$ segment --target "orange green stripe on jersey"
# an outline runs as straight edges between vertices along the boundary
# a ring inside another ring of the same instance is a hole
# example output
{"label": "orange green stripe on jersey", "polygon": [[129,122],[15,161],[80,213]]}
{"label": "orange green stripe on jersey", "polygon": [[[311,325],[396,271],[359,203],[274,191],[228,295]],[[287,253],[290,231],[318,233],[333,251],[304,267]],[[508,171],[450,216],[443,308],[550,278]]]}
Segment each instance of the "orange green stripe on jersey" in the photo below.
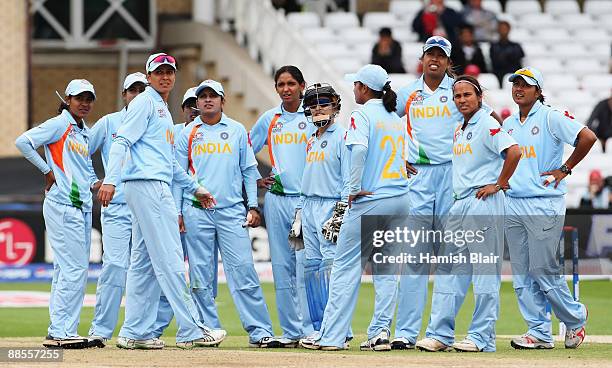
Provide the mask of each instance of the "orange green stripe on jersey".
{"label": "orange green stripe on jersey", "polygon": [[[267,141],[268,151],[271,164],[273,168],[276,168],[276,162],[275,157],[273,152],[272,141],[272,133],[275,126],[277,122],[281,115],[280,113],[277,113],[271,121],[268,128]],[[280,174],[276,174],[274,177],[274,183],[270,188],[270,192],[276,194],[283,195],[285,194],[283,185],[281,179]]]}
{"label": "orange green stripe on jersey", "polygon": [[72,130],[72,126],[69,124],[66,130],[60,139],[57,141],[48,145],[51,156],[54,163],[57,167],[59,167],[62,172],[65,172],[63,161],[63,151],[66,140],[69,134]]}
{"label": "orange green stripe on jersey", "polygon": [[82,206],[83,202],[80,197],[80,190],[77,183],[73,181],[72,180],[71,186],[71,190],[69,194],[69,198],[73,206],[79,209],[82,209]]}
{"label": "orange green stripe on jersey", "polygon": [[[410,115],[410,108],[413,101],[416,97],[420,91],[414,91],[409,97],[406,103],[405,108],[405,114],[407,121],[407,133],[410,138],[414,144],[416,149],[418,153],[418,157],[415,163],[418,164],[430,164],[430,160],[422,147],[416,138],[416,135],[413,136]],[[406,158],[408,160],[410,159]]]}

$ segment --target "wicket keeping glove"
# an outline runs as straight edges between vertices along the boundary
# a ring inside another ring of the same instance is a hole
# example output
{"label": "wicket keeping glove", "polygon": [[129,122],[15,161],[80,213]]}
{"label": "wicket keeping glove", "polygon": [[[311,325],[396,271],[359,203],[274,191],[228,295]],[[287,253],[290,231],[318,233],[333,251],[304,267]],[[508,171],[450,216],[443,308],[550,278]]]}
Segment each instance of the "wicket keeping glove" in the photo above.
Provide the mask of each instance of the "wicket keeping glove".
{"label": "wicket keeping glove", "polygon": [[292,223],[288,238],[291,249],[298,251],[304,249],[304,244],[302,230],[301,209],[296,209],[295,212],[294,219]]}
{"label": "wicket keeping glove", "polygon": [[336,202],[336,204],[331,218],[327,220],[324,224],[322,228],[322,233],[325,239],[335,244],[337,241],[340,229],[344,215],[349,205],[345,202]]}

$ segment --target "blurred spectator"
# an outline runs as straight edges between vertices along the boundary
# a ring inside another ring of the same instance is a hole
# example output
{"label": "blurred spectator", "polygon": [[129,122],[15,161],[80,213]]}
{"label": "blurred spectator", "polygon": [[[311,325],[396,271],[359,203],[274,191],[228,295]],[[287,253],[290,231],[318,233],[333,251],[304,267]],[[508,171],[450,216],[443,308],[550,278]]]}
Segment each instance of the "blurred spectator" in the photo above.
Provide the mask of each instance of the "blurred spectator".
{"label": "blurred spectator", "polygon": [[511,28],[510,24],[506,21],[500,21],[498,24],[499,42],[491,43],[490,51],[490,55],[492,66],[492,71],[498,78],[501,86],[504,75],[514,72],[522,67],[522,59],[525,55],[521,46],[517,43],[509,40],[509,35]]}
{"label": "blurred spectator", "polygon": [[474,27],[468,24],[464,24],[460,29],[458,44],[453,45],[451,55],[451,59],[454,67],[454,71],[460,75],[465,73],[466,67],[467,66],[472,64],[479,68],[480,73],[487,73],[487,68],[482,51],[474,39]]}
{"label": "blurred spectator", "polygon": [[500,113],[501,119],[504,120],[510,116],[511,114],[511,110],[508,108],[503,108]]}
{"label": "blurred spectator", "polygon": [[272,0],[272,5],[277,9],[281,8],[284,9],[286,14],[293,12],[300,12],[301,10],[301,5],[300,3],[299,5],[297,0]]}
{"label": "blurred spectator", "polygon": [[605,153],[606,147],[606,142],[608,138],[612,137],[612,88],[611,90],[611,96],[597,103],[586,123],[589,128],[594,131],[601,143],[603,152]]}
{"label": "blurred spectator", "polygon": [[612,198],[609,185],[610,177],[605,180],[599,170],[592,170],[589,176],[589,186],[587,191],[583,196],[580,203],[580,207],[588,207],[598,209],[606,209],[612,207],[611,204]]}
{"label": "blurred spectator", "polygon": [[400,43],[393,39],[391,29],[386,26],[379,31],[379,40],[374,46],[372,52],[372,58],[371,63],[374,64],[379,65],[389,73],[406,73],[402,63],[402,51]]}
{"label": "blurred spectator", "polygon": [[469,0],[465,6],[462,13],[465,21],[473,26],[474,26],[474,37],[477,42],[493,42],[497,37],[497,18],[494,12],[482,8],[482,0]]}
{"label": "blurred spectator", "polygon": [[444,0],[430,0],[428,4],[418,12],[413,21],[412,26],[413,30],[419,35],[419,41],[424,42],[433,35],[438,35],[446,37],[453,45],[457,40],[456,34],[457,30],[464,22],[462,15],[453,9],[444,6]]}
{"label": "blurred spectator", "polygon": [[469,64],[465,67],[464,74],[467,75],[472,76],[476,78],[480,75],[481,71],[479,67],[474,64]]}

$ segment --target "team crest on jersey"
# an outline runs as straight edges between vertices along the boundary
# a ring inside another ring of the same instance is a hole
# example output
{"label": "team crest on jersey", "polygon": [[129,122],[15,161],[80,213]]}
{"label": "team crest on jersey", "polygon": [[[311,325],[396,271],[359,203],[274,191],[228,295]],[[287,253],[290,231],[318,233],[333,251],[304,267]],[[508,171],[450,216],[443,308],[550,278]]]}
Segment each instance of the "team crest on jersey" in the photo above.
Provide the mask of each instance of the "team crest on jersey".
{"label": "team crest on jersey", "polygon": [[467,136],[466,137],[467,140],[471,140],[472,136],[472,132],[468,132]]}
{"label": "team crest on jersey", "polygon": [[157,110],[159,111],[158,112],[159,118],[165,118],[167,116],[166,111],[165,109],[161,108]]}
{"label": "team crest on jersey", "polygon": [[221,132],[220,135],[221,139],[226,140],[229,138],[229,134],[226,132]]}
{"label": "team crest on jersey", "polygon": [[414,98],[412,102],[412,104],[417,105],[422,105],[424,100],[424,98],[422,94],[420,93],[418,93]]}
{"label": "team crest on jersey", "polygon": [[328,143],[327,141],[323,141],[321,144],[321,148],[325,148],[326,147]]}
{"label": "team crest on jersey", "polygon": [[537,135],[539,132],[539,128],[538,126],[534,126],[531,131],[532,135]]}
{"label": "team crest on jersey", "polygon": [[441,96],[439,100],[440,100],[441,103],[446,103],[448,101],[448,97],[446,96]]}
{"label": "team crest on jersey", "polygon": [[273,127],[272,132],[277,133],[281,131],[283,126],[282,122],[276,122],[275,126]]}
{"label": "team crest on jersey", "polygon": [[192,141],[194,142],[198,142],[203,140],[204,136],[205,135],[201,132],[196,132],[194,136]]}
{"label": "team crest on jersey", "polygon": [[304,122],[300,122],[298,125],[299,129],[303,130],[306,129],[307,124]]}

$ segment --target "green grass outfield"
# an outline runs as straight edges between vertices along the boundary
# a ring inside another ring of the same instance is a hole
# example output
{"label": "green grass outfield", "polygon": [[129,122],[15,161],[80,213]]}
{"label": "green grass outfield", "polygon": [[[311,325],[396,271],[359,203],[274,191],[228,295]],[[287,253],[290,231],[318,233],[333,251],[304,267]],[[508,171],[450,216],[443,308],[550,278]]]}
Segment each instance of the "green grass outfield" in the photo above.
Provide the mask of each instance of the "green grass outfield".
{"label": "green grass outfield", "polygon": [[[612,281],[581,281],[580,286],[581,300],[589,307],[588,335],[612,335]],[[0,320],[2,324],[0,331],[0,337],[33,337],[45,335],[48,322],[48,308],[0,308]],[[497,323],[497,335],[520,335],[527,329],[519,313],[515,295],[510,282],[503,282],[501,290],[501,306],[500,317]],[[221,283],[217,300],[219,314],[222,325],[228,332],[228,336],[246,336],[235,309],[226,285]],[[362,285],[358,302],[353,321],[353,330],[356,335],[364,334],[372,316],[374,292],[372,284],[367,283]],[[456,329],[458,334],[465,334],[469,324],[474,305],[471,290],[458,316]],[[276,335],[281,333],[278,323],[273,284],[266,283],[262,285],[273,323]],[[0,286],[0,290],[17,290],[50,291],[50,284],[34,283],[5,283]],[[87,334],[93,315],[93,308],[87,307],[82,310],[79,332],[82,336]],[[176,331],[174,321],[164,335],[170,337],[174,336]],[[87,293],[95,294],[95,284],[88,284]],[[429,316],[429,303],[424,316]],[[555,320],[554,325],[555,334],[558,324]],[[423,332],[428,318],[423,321]],[[119,320],[123,321],[123,308]],[[118,332],[120,324],[114,332]]]}

